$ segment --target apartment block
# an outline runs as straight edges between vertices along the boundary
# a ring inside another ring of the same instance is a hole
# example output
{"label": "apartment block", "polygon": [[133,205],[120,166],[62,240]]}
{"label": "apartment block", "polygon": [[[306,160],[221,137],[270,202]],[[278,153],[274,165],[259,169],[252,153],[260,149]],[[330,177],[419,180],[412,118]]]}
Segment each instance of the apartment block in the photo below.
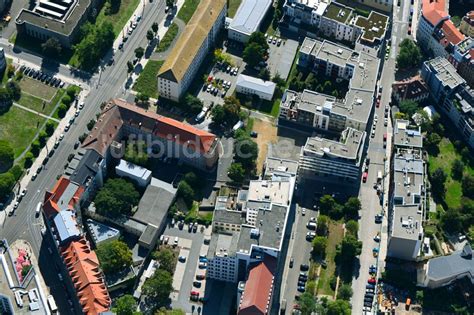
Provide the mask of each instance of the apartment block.
{"label": "apartment block", "polygon": [[453,65],[447,59],[440,57],[424,62],[421,74],[427,85],[433,98],[437,101],[437,105],[443,114],[447,115],[467,144],[474,149],[474,91],[467,86],[466,82],[456,71]]}
{"label": "apartment block", "polygon": [[24,34],[42,41],[46,41],[50,38],[55,38],[60,42],[63,47],[70,48],[77,41],[77,37],[81,27],[93,13],[97,8],[101,1],[97,0],[84,0],[78,1],[62,0],[56,1],[36,1],[32,9],[22,9],[15,20],[17,30],[19,34]]}
{"label": "apartment block", "polygon": [[358,52],[341,45],[326,40],[321,42],[306,37],[299,51],[298,67],[310,69],[315,73],[334,80],[349,80],[349,92],[339,98],[308,90],[297,92],[289,90],[285,91],[280,104],[279,123],[290,123],[315,129],[341,132],[349,127],[361,131],[366,131],[367,123],[374,103],[378,69],[380,62],[377,57],[363,52]]}
{"label": "apartment block", "polygon": [[465,35],[469,37],[474,37],[474,10],[467,12],[465,16],[462,18],[461,23],[459,27],[459,30]]}
{"label": "apartment block", "polygon": [[225,18],[227,10],[227,0],[203,0],[199,4],[195,12],[183,31],[161,68],[158,74],[158,92],[161,97],[175,101],[179,101],[191,84],[196,74],[204,59],[212,49],[219,33],[224,27]]}
{"label": "apartment block", "polygon": [[344,184],[351,183],[355,184],[359,182],[366,132],[348,128],[341,133],[340,141],[336,141],[318,137],[311,137],[307,139],[305,146],[301,149],[298,172],[299,180],[309,180],[313,179],[317,180],[330,181]]}
{"label": "apartment block", "polygon": [[296,31],[298,26],[303,25],[312,26],[318,28],[320,24],[323,15],[330,1],[324,0],[286,0],[283,7],[283,11],[285,16],[290,24],[290,28],[293,27]]}

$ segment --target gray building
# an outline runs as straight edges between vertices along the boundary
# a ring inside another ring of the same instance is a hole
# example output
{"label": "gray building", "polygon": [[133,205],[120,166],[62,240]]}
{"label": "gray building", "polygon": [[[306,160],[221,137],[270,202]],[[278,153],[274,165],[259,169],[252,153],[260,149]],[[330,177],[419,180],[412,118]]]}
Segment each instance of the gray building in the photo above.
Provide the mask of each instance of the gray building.
{"label": "gray building", "polygon": [[27,35],[42,41],[46,41],[50,38],[56,38],[61,44],[64,47],[70,48],[76,41],[80,28],[87,19],[96,9],[100,1],[98,0],[79,0],[75,1],[67,0],[60,0],[56,1],[37,1],[36,5],[31,9],[22,9],[15,20],[18,33]]}
{"label": "gray building", "polygon": [[263,100],[271,101],[273,97],[275,91],[276,85],[273,81],[265,81],[261,79],[246,75],[240,74],[237,79],[236,84],[236,92],[247,95],[254,96],[254,95]]}
{"label": "gray building", "polygon": [[246,43],[252,33],[259,30],[260,26],[272,4],[272,0],[243,0],[240,5],[228,28],[228,38],[239,42]]}
{"label": "gray building", "polygon": [[96,247],[100,244],[103,243],[114,240],[118,240],[120,236],[120,232],[119,230],[105,224],[96,221],[91,219],[87,219],[85,226],[86,226],[93,242]]}
{"label": "gray building", "polygon": [[447,115],[458,131],[470,147],[474,149],[474,91],[467,85],[465,80],[457,73],[453,65],[447,59],[440,57],[424,62],[421,74],[423,78],[428,86],[431,95],[437,102],[438,107],[443,114]]}
{"label": "gray building", "polygon": [[296,31],[300,25],[304,25],[316,27],[319,27],[320,22],[323,15],[328,5],[327,3],[320,0],[286,0],[283,7],[283,12],[288,23],[290,24],[290,28]]}
{"label": "gray building", "polygon": [[305,146],[301,148],[298,173],[300,179],[306,180],[310,180],[314,179],[342,183],[358,183],[361,170],[361,165],[366,133],[350,128],[348,128],[341,133],[340,141],[336,141],[318,137],[312,137],[307,139]]}
{"label": "gray building", "polygon": [[337,132],[341,132],[349,127],[362,131],[366,130],[368,121],[374,104],[377,81],[377,77],[380,61],[377,57],[364,52],[355,51],[346,47],[326,40],[322,41],[305,38],[300,50],[298,66],[308,69],[332,80],[349,80],[349,89],[346,95],[342,95],[337,98],[309,90],[305,90],[300,93],[289,90],[285,91],[280,104],[279,122],[289,122],[315,129],[326,130]]}
{"label": "gray building", "polygon": [[422,149],[423,145],[423,137],[421,133],[421,127],[411,128],[409,126],[409,121],[405,120],[397,119],[394,124],[393,143],[396,148],[411,148]]}

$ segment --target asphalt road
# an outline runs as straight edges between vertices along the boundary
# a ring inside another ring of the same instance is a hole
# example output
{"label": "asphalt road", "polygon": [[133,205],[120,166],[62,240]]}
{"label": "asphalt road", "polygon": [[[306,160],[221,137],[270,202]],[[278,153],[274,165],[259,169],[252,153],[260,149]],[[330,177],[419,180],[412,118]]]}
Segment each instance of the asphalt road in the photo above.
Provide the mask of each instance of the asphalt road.
{"label": "asphalt road", "polygon": [[[402,1],[402,7],[398,8],[394,0],[394,12],[392,26],[392,39],[391,50],[388,61],[384,61],[381,79],[381,84],[383,88],[380,108],[374,108],[378,118],[375,137],[370,140],[367,155],[370,159],[370,165],[367,183],[362,183],[359,195],[362,205],[361,217],[359,221],[359,226],[364,228],[359,228],[359,238],[363,243],[362,253],[359,258],[359,266],[357,266],[352,285],[353,290],[352,305],[353,312],[358,313],[362,313],[365,288],[369,275],[368,270],[370,265],[377,264],[377,259],[373,257],[372,248],[380,246],[373,239],[376,234],[381,230],[380,224],[375,224],[375,215],[381,212],[382,208],[380,202],[373,185],[377,180],[377,173],[384,170],[384,164],[385,150],[383,147],[383,134],[392,126],[384,127],[384,109],[390,100],[391,96],[391,85],[395,80],[395,60],[398,53],[398,45],[403,39],[407,37],[408,21],[410,6],[410,1]],[[384,267],[384,254],[386,250],[386,218],[384,218],[382,233],[382,240],[380,244],[381,249],[378,262],[379,266],[378,270],[379,276]],[[384,185],[389,185],[386,181]]]}
{"label": "asphalt road", "polygon": [[[73,76],[75,80],[89,85],[91,90],[85,100],[86,105],[65,137],[44,169],[35,180],[27,185],[28,192],[20,204],[14,216],[7,217],[3,225],[0,229],[0,238],[6,238],[10,243],[17,239],[24,239],[30,243],[36,256],[40,258],[40,268],[46,283],[57,281],[57,273],[47,271],[53,269],[50,265],[41,266],[42,257],[48,256],[42,251],[50,245],[44,244],[41,232],[41,219],[35,216],[35,209],[37,204],[43,201],[45,191],[50,189],[54,186],[57,176],[63,173],[64,168],[68,155],[74,151],[73,146],[80,135],[87,131],[86,125],[100,110],[100,104],[113,97],[125,97],[124,85],[127,79],[126,63],[134,58],[134,49],[140,46],[146,47],[147,41],[145,37],[146,33],[154,22],[160,23],[165,18],[164,9],[166,3],[162,0],[151,2],[147,1],[142,19],[124,46],[122,51],[115,52],[115,66],[105,67],[101,74],[96,74],[89,79],[82,74],[72,71],[68,66],[60,65],[44,60],[38,56],[12,48],[9,43],[4,40],[0,41],[0,46],[5,48],[7,54],[26,62],[35,64],[44,70],[66,76]],[[55,295],[56,301],[65,301],[64,297]]]}

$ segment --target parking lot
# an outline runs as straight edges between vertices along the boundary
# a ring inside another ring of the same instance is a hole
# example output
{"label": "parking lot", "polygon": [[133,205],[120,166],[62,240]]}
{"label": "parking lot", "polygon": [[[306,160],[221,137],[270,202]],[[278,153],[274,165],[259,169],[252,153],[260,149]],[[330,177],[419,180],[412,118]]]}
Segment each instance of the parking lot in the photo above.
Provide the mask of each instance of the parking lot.
{"label": "parking lot", "polygon": [[[290,39],[284,39],[279,46],[278,44],[278,40],[273,39],[269,45],[270,52],[268,61],[268,67],[270,71],[272,78],[277,72],[280,76],[280,77],[286,80],[288,77],[296,54],[298,49],[298,42]],[[270,41],[270,37],[268,37],[267,42]]]}

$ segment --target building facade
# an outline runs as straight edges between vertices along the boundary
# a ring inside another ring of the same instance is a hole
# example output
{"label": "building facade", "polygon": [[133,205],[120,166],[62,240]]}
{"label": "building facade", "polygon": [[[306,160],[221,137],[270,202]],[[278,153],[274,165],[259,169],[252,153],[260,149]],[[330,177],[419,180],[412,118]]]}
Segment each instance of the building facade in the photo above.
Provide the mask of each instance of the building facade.
{"label": "building facade", "polygon": [[256,96],[260,99],[270,101],[272,100],[276,86],[275,82],[269,81],[265,81],[261,79],[241,74],[237,77],[236,88],[236,92],[240,93],[245,95]]}
{"label": "building facade", "polygon": [[161,68],[158,74],[158,92],[161,97],[175,101],[179,101],[191,84],[204,59],[212,48],[220,32],[224,27],[225,17],[227,10],[227,2],[224,0],[205,0],[200,2],[195,12]]}
{"label": "building facade", "polygon": [[283,7],[283,12],[286,19],[287,17],[289,25],[295,25],[297,27],[301,25],[306,25],[314,27],[319,28],[322,17],[329,3],[321,0],[286,0]]}
{"label": "building facade", "polygon": [[459,25],[459,30],[465,35],[469,37],[474,37],[474,10],[470,11],[462,18],[460,26]]}
{"label": "building facade", "polygon": [[243,43],[247,42],[251,34],[259,30],[262,22],[266,16],[272,4],[272,0],[243,0],[240,5],[228,28],[228,39]]}

